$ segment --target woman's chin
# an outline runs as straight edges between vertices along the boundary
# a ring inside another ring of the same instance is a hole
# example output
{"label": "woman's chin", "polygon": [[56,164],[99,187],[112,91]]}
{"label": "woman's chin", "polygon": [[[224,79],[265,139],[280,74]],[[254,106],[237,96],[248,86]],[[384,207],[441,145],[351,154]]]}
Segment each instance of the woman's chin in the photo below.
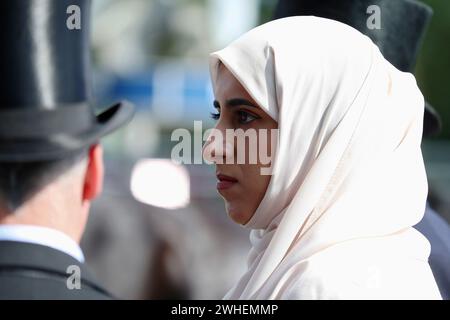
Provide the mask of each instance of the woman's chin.
{"label": "woman's chin", "polygon": [[228,203],[226,203],[226,209],[227,213],[231,220],[232,220],[236,223],[242,225],[244,225],[250,220],[251,216],[245,212],[246,211],[232,206]]}

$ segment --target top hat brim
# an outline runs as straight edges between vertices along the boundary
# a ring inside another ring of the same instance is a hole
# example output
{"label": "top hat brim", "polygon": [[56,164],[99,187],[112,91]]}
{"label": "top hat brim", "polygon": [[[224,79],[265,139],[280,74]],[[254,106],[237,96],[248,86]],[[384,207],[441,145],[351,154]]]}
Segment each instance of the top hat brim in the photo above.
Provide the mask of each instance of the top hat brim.
{"label": "top hat brim", "polygon": [[425,108],[423,126],[423,136],[425,137],[429,137],[434,136],[440,133],[442,128],[442,123],[439,115],[435,109],[427,102],[425,102]]}
{"label": "top hat brim", "polygon": [[32,162],[62,159],[78,152],[94,144],[98,143],[99,139],[129,122],[132,118],[134,114],[134,109],[133,105],[126,101],[122,101],[108,108],[96,116],[95,123],[91,128],[79,134],[75,135],[65,133],[57,134],[44,138],[32,139],[2,140],[0,144],[0,162]]}

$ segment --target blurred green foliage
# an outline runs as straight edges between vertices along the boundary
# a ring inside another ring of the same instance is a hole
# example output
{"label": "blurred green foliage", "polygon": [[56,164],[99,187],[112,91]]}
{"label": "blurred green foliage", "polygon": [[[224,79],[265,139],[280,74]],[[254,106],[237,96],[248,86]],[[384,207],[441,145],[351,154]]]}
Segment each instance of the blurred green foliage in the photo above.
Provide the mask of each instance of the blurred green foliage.
{"label": "blurred green foliage", "polygon": [[450,1],[446,0],[424,0],[423,2],[427,4],[433,8],[434,14],[431,20],[429,27],[425,36],[422,48],[419,54],[416,72],[418,83],[427,101],[438,111],[442,118],[443,128],[442,133],[437,137],[441,139],[450,139]]}

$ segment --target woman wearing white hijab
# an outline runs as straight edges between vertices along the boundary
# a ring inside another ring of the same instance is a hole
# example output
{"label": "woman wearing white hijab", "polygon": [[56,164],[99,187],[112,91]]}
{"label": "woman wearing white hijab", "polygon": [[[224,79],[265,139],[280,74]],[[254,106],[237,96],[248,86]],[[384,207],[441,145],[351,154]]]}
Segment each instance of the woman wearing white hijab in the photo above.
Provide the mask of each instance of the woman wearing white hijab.
{"label": "woman wearing white hijab", "polygon": [[248,259],[248,270],[228,293],[225,299],[441,299],[440,295],[428,263],[430,243],[412,227],[423,218],[427,193],[427,181],[420,147],[424,106],[424,100],[413,75],[399,71],[386,60],[369,38],[347,25],[331,20],[309,16],[279,19],[260,26],[243,35],[224,49],[210,54],[210,68],[217,109],[217,130],[279,128],[272,164],[272,176],[260,175],[261,164],[220,164],[216,159],[233,157],[236,150],[230,150],[228,144],[212,139],[205,144],[204,154],[206,159],[216,163],[219,192],[224,199],[228,213],[232,219],[250,229],[251,250]]}

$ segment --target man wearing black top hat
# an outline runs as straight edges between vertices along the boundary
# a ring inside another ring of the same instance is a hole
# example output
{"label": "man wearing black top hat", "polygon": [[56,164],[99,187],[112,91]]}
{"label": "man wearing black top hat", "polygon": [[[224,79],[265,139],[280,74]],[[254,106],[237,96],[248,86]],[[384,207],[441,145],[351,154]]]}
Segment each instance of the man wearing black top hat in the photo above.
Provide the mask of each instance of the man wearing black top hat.
{"label": "man wearing black top hat", "polygon": [[[133,108],[126,103],[118,103],[95,117],[89,91],[90,60],[89,51],[89,20],[90,0],[15,0],[0,2],[0,39],[2,46],[0,53],[0,231],[0,299],[109,299],[110,295],[95,282],[84,264],[84,258],[78,244],[83,233],[91,201],[101,192],[103,175],[102,150],[98,143],[99,139],[127,122],[133,114]],[[74,18],[80,23],[74,27],[68,20]]]}
{"label": "man wearing black top hat", "polygon": [[[295,1],[287,0],[279,0],[275,10],[274,19],[297,15],[311,15],[336,20],[349,25],[368,36],[379,47],[385,58],[401,71],[413,73],[417,56],[424,33],[432,14],[431,8],[420,2],[413,0],[299,0]],[[425,213],[421,222],[415,227],[427,237],[431,244],[430,265],[439,288],[444,299],[450,299],[450,226],[427,204]],[[441,126],[439,115],[427,102],[425,106],[423,129],[423,136],[427,137],[439,133]],[[369,28],[367,23],[369,16],[375,12],[370,10],[374,5],[379,8],[380,28]]]}

